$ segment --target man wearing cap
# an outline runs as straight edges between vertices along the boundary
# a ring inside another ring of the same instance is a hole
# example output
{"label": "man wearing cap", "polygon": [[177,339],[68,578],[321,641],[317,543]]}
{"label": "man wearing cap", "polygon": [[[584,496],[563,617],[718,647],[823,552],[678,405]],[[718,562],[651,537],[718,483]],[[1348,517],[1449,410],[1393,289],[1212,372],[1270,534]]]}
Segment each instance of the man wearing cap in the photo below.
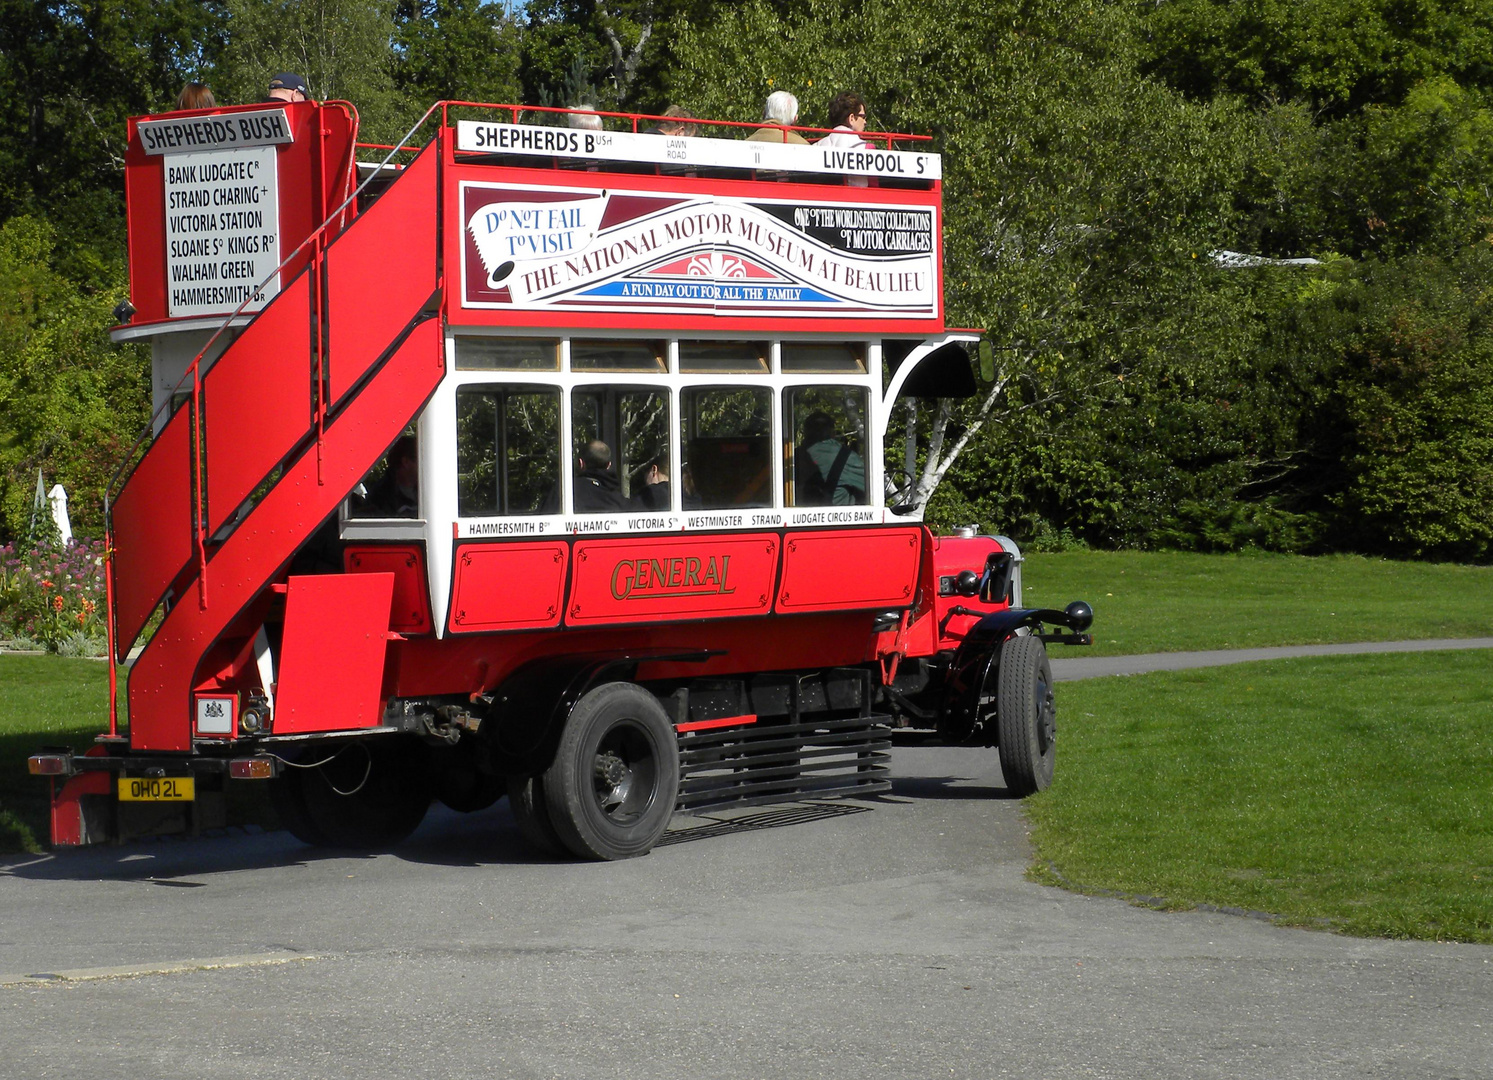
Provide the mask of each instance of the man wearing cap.
{"label": "man wearing cap", "polygon": [[305,81],[298,75],[291,73],[279,73],[270,80],[267,101],[299,102],[309,100],[309,94]]}

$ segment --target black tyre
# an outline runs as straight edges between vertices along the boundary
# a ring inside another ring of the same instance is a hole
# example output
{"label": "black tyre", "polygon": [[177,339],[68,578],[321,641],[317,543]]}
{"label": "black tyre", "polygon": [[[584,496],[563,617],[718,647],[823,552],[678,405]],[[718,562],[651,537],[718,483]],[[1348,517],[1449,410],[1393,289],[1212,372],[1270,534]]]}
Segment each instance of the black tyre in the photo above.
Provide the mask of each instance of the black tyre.
{"label": "black tyre", "polygon": [[1055,757],[1055,708],[1050,665],[1043,642],[1032,635],[1011,638],[1004,644],[999,660],[997,702],[997,736],[1000,764],[1007,788],[1012,793],[1022,797],[1048,788],[1053,778]]}
{"label": "black tyre", "polygon": [[540,854],[559,857],[569,854],[552,824],[540,777],[513,776],[508,778],[508,794],[511,809],[522,836],[529,846]]}
{"label": "black tyre", "polygon": [[666,830],[677,796],[679,771],[676,735],[663,708],[651,694],[631,683],[610,682],[593,689],[580,699],[567,719],[554,762],[542,779],[551,821],[563,844],[578,857],[613,861],[646,854]]}
{"label": "black tyre", "polygon": [[401,739],[355,742],[336,749],[320,747],[305,752],[306,763],[287,766],[274,783],[271,796],[285,826],[294,836],[311,845],[339,848],[374,849],[390,847],[407,837],[422,822],[431,801],[431,787],[423,747]]}

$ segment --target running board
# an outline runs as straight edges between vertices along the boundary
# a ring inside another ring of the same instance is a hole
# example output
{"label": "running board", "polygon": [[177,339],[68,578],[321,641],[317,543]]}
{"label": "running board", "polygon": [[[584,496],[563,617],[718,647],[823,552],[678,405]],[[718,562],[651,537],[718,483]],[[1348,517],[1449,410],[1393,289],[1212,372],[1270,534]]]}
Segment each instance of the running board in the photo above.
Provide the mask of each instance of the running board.
{"label": "running board", "polygon": [[679,733],[680,781],[675,813],[691,813],[705,808],[755,805],[834,796],[882,794],[891,790],[889,770],[891,739],[884,715],[857,716],[837,719],[815,717],[793,722],[786,717],[778,721],[765,718],[746,726]]}

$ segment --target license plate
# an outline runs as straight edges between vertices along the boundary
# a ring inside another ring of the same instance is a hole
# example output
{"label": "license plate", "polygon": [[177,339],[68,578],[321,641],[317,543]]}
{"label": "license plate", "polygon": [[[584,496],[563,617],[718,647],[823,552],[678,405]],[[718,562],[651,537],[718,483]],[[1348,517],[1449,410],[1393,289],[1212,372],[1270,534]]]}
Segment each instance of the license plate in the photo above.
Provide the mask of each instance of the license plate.
{"label": "license plate", "polygon": [[195,778],[189,776],[156,778],[122,777],[118,778],[118,797],[120,801],[195,801]]}

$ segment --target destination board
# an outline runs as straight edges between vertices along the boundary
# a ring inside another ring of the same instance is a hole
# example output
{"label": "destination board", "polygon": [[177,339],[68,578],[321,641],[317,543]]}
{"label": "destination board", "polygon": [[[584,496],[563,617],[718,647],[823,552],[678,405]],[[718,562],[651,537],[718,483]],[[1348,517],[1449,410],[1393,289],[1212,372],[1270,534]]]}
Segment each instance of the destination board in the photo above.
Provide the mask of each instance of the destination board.
{"label": "destination board", "polygon": [[[259,311],[279,290],[280,245],[276,146],[268,146],[170,154],[163,162],[165,205],[166,279],[170,317],[229,314],[244,304],[244,311]],[[264,287],[256,293],[255,286],[269,278]]]}

